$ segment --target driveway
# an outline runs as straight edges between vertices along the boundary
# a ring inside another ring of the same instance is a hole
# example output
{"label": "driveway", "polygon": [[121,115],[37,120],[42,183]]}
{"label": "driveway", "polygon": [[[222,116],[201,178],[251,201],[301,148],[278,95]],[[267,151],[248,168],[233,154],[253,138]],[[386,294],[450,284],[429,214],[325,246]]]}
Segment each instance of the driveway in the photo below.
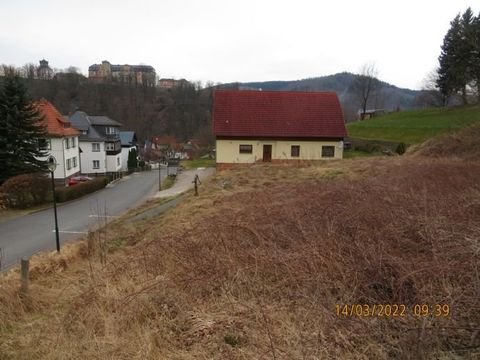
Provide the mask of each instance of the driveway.
{"label": "driveway", "polygon": [[[158,171],[147,171],[130,175],[113,184],[109,184],[106,188],[77,200],[64,204],[60,204],[57,209],[60,238],[61,243],[83,236],[90,230],[124,213],[131,208],[136,207],[157,193],[158,187]],[[0,271],[18,263],[21,257],[28,257],[40,251],[55,249],[54,216],[52,208],[10,220],[0,222]],[[162,174],[163,179],[167,174]]]}

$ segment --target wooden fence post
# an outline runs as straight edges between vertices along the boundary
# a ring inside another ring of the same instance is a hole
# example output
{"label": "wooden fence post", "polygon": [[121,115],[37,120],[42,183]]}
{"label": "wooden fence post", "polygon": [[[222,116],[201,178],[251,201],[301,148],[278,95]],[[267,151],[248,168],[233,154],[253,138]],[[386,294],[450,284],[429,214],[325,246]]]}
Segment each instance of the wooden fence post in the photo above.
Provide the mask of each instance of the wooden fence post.
{"label": "wooden fence post", "polygon": [[193,184],[194,182],[194,188],[195,192],[194,195],[197,196],[198,196],[198,185],[201,184],[200,179],[198,175],[197,173],[194,178]]}
{"label": "wooden fence post", "polygon": [[28,293],[29,277],[29,259],[22,258],[21,261],[21,293],[25,295]]}

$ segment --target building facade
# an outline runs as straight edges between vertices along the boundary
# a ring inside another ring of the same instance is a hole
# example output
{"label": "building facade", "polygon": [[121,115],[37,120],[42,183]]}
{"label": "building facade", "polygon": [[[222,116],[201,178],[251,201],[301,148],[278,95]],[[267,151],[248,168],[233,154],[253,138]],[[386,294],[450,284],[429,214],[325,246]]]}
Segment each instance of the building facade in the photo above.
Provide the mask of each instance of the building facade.
{"label": "building facade", "polygon": [[122,169],[122,157],[121,153],[120,128],[122,124],[105,116],[91,116],[82,111],[77,111],[68,118],[81,132],[79,138],[81,153],[81,170],[82,174],[90,175],[107,174],[116,177]]}
{"label": "building facade", "polygon": [[68,185],[68,180],[72,177],[80,173],[79,131],[72,126],[71,122],[61,115],[57,109],[52,104],[46,100],[42,99],[36,105],[43,116],[43,122],[46,127],[48,136],[46,139],[47,145],[47,150],[49,154],[55,157],[57,165],[54,175],[55,182],[60,185]]}
{"label": "building facade", "polygon": [[188,81],[184,79],[177,80],[169,78],[163,78],[158,80],[158,87],[164,89],[171,89],[177,87],[183,86],[189,83],[188,82]]}
{"label": "building facade", "polygon": [[215,92],[213,117],[216,140],[216,156],[217,168],[221,169],[261,162],[284,162],[297,163],[303,161],[310,161],[340,159],[343,157],[343,140],[346,135],[346,130],[343,115],[337,95],[332,92],[298,92],[221,90]]}
{"label": "building facade", "polygon": [[122,164],[122,171],[128,171],[128,160],[129,154],[132,149],[136,150],[138,157],[138,150],[136,133],[132,131],[120,131],[121,148]]}
{"label": "building facade", "polygon": [[89,67],[89,74],[88,76],[89,80],[100,83],[110,82],[111,83],[122,83],[135,85],[152,86],[152,87],[156,85],[156,75],[155,70],[152,66],[146,65],[113,65],[106,61],[102,61],[102,64],[94,64]]}
{"label": "building facade", "polygon": [[50,80],[52,79],[54,74],[48,63],[49,62],[44,59],[40,60],[40,65],[37,69],[37,78],[40,79],[46,80]]}

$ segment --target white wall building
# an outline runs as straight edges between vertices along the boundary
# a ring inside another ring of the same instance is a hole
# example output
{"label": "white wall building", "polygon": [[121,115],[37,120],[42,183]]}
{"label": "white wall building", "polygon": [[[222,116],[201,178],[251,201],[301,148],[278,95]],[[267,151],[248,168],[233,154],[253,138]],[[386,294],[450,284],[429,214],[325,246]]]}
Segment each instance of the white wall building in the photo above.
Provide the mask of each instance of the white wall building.
{"label": "white wall building", "polygon": [[79,131],[71,125],[70,121],[63,117],[51,103],[43,99],[36,104],[43,117],[43,122],[46,127],[48,136],[47,140],[47,150],[49,154],[55,157],[57,165],[54,175],[55,181],[59,184],[68,185],[68,179],[80,173]]}
{"label": "white wall building", "polygon": [[129,154],[131,150],[135,150],[137,151],[137,155],[138,157],[137,138],[135,132],[131,131],[120,131],[120,137],[121,141],[122,171],[126,172],[127,170],[128,172],[128,160]]}
{"label": "white wall building", "polygon": [[82,111],[77,111],[68,119],[81,131],[80,138],[81,160],[80,162],[82,174],[92,175],[103,174],[109,174],[115,176],[122,170],[122,164],[121,145],[119,131],[121,124],[105,116],[91,116]]}

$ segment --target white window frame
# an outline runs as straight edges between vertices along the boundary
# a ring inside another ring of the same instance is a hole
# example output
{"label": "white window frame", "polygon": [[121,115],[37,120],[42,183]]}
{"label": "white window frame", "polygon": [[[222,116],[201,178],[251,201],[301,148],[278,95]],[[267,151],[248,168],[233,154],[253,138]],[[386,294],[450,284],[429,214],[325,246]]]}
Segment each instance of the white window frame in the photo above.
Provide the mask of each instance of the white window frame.
{"label": "white window frame", "polygon": [[72,163],[71,165],[72,162],[70,158],[66,160],[66,164],[67,170],[71,170],[72,166],[71,167]]}
{"label": "white window frame", "polygon": [[100,152],[101,150],[101,148],[100,143],[92,143],[92,152]]}
{"label": "white window frame", "polygon": [[107,143],[105,144],[106,150],[107,151],[115,151],[115,144],[113,143]]}
{"label": "white window frame", "polygon": [[[99,169],[100,167],[100,160],[93,160],[92,163],[93,169]],[[97,163],[97,167],[96,165]]]}

